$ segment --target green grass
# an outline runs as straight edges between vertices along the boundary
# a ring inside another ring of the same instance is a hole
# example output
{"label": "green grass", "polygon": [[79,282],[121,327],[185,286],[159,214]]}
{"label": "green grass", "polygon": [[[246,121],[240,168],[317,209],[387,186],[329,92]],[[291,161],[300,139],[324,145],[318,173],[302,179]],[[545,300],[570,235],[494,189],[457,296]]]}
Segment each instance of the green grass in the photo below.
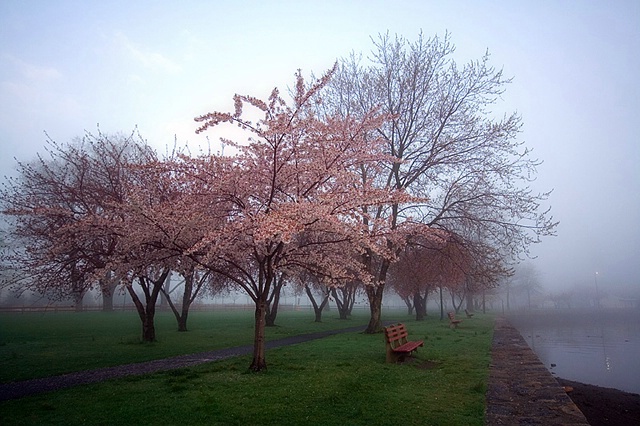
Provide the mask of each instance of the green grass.
{"label": "green grass", "polygon": [[[141,324],[135,312],[106,313],[102,312],[0,314],[0,382],[4,382],[41,377],[94,368],[138,362],[229,347],[253,344],[253,311],[221,311],[195,312],[190,314],[188,332],[178,332],[176,320],[170,312],[156,313],[156,327],[157,343],[141,343]],[[267,328],[267,339],[276,339],[288,336],[319,331],[367,324],[368,318],[365,312],[358,312],[349,321],[340,320],[331,312],[325,313],[322,323],[314,323],[313,311],[283,311],[276,322],[277,326]]]}
{"label": "green grass", "polygon": [[[267,351],[268,371],[259,374],[247,373],[250,357],[240,357],[190,368],[116,380],[0,403],[0,418],[3,425],[40,424],[93,425],[128,424],[287,425],[321,424],[326,425],[416,424],[437,425],[481,425],[484,420],[484,397],[488,372],[493,321],[491,316],[478,315],[463,322],[458,330],[450,330],[446,321],[431,318],[419,323],[401,314],[397,318],[405,322],[412,339],[425,339],[425,347],[419,349],[415,359],[402,365],[385,364],[383,336],[347,333]],[[151,345],[112,343],[118,334],[112,329],[126,326],[116,317],[106,325],[99,315],[92,321],[95,329],[101,324],[103,333],[111,337],[92,341],[77,327],[58,333],[56,338],[40,330],[32,331],[29,336],[35,349],[43,337],[49,336],[49,345],[56,346],[55,341],[73,342],[77,348],[89,346],[85,353],[101,359],[102,345],[107,344],[110,349],[122,346],[128,349],[107,357],[109,362],[129,352],[158,359],[168,352],[184,353],[240,344],[252,338],[251,313],[247,312],[195,314],[191,333],[174,333],[169,326],[158,333],[159,343]],[[329,312],[322,324],[313,323],[310,313],[285,312],[279,321],[280,327],[268,329],[269,338],[367,323],[365,315],[347,322],[334,319]],[[5,334],[6,316],[2,320],[2,369],[5,370],[5,350],[20,333],[15,329]],[[230,328],[234,328],[246,340],[238,343],[232,342]],[[77,332],[75,339],[67,336],[72,330]],[[134,326],[128,336],[136,336]],[[206,338],[208,343],[197,343]]]}

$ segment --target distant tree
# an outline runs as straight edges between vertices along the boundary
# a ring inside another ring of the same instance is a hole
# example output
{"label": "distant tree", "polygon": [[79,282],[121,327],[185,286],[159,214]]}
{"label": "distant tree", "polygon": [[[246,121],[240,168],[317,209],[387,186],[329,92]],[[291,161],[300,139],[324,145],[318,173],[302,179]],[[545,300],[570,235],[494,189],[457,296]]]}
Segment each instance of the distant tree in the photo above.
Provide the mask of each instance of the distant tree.
{"label": "distant tree", "polygon": [[[85,232],[86,237],[117,240],[108,267],[125,281],[125,288],[132,299],[142,323],[142,341],[156,341],[155,318],[156,308],[162,293],[175,315],[179,331],[186,331],[189,308],[207,282],[211,272],[184,254],[181,247],[194,245],[198,240],[200,225],[193,217],[179,218],[181,203],[185,202],[184,192],[188,190],[182,186],[182,182],[167,171],[167,165],[174,161],[173,155],[165,160],[154,159],[142,164],[130,165],[126,182],[123,186],[123,194],[119,202],[112,203],[104,213],[97,218],[91,229]],[[171,297],[171,290],[167,288],[170,275],[175,271],[185,279],[180,310]]]}
{"label": "distant tree", "polygon": [[513,279],[519,291],[526,295],[528,309],[532,308],[531,299],[532,295],[538,295],[542,294],[542,286],[540,282],[539,273],[532,263],[520,263],[515,269],[515,273]]}
{"label": "distant tree", "polygon": [[219,287],[226,286],[226,282],[215,274],[203,269],[186,257],[181,259],[178,272],[182,278],[181,284],[182,292],[181,300],[174,302],[171,295],[172,291],[176,288],[167,290],[166,285],[160,289],[171,309],[178,323],[178,331],[183,332],[188,331],[188,319],[190,307],[198,297],[205,289],[213,294],[217,293]]}
{"label": "distant tree", "polygon": [[17,249],[9,238],[6,230],[0,227],[0,304],[4,304],[7,299],[13,298],[13,293],[11,290],[11,286],[17,279],[18,272],[14,266],[9,260],[11,253]]}
{"label": "distant tree", "polygon": [[437,287],[439,278],[439,272],[435,270],[436,263],[435,259],[436,251],[435,247],[425,247],[424,245],[408,244],[398,256],[398,261],[391,266],[388,278],[388,283],[399,296],[404,300],[410,314],[415,310],[416,320],[424,320],[427,314],[426,308],[428,295],[434,291]]}
{"label": "distant tree", "polygon": [[[527,251],[529,245],[538,242],[542,236],[553,234],[555,225],[547,211],[540,211],[540,205],[549,195],[532,193],[527,184],[535,174],[538,161],[530,158],[530,151],[516,139],[521,127],[521,118],[515,113],[495,120],[490,108],[500,97],[510,80],[489,64],[489,54],[459,67],[452,57],[455,49],[448,36],[425,39],[421,33],[415,42],[385,34],[376,38],[369,62],[354,54],[341,61],[335,76],[322,95],[328,110],[344,117],[358,117],[376,106],[393,117],[377,128],[374,134],[385,140],[385,152],[399,160],[376,175],[369,174],[367,178],[386,188],[405,191],[420,200],[411,208],[395,206],[368,210],[368,217],[387,220],[393,230],[410,218],[431,227],[454,231],[462,226],[473,234],[481,233],[492,240],[486,242],[514,258]],[[374,278],[374,285],[365,287],[372,312],[367,332],[379,332],[382,297],[391,260],[374,260],[369,252],[362,260]],[[398,239],[386,242],[391,253],[399,251]]]}
{"label": "distant tree", "polygon": [[[319,278],[313,274],[302,272],[297,277],[301,282],[314,310],[315,318],[315,322],[322,322],[322,314],[325,308],[328,306],[330,294],[330,289],[327,285],[323,284]],[[320,300],[315,300],[317,295]]]}
{"label": "distant tree", "polygon": [[340,319],[346,320],[351,316],[353,308],[355,304],[356,298],[361,287],[360,283],[356,281],[350,281],[338,286],[331,287],[331,293],[336,304]]}
{"label": "distant tree", "polygon": [[96,235],[91,232],[97,218],[104,214],[112,203],[120,202],[128,164],[148,162],[155,155],[137,134],[125,135],[108,135],[100,133],[96,135],[88,133],[68,144],[59,144],[51,139],[47,139],[46,156],[39,155],[35,162],[18,162],[18,177],[7,178],[0,192],[2,199],[2,211],[10,220],[10,238],[15,239],[20,247],[9,256],[9,260],[21,271],[14,285],[44,294],[55,299],[74,298],[77,309],[81,309],[83,295],[98,282],[102,291],[104,309],[112,309],[112,297],[117,280],[110,279],[106,267],[116,244],[112,236]]}

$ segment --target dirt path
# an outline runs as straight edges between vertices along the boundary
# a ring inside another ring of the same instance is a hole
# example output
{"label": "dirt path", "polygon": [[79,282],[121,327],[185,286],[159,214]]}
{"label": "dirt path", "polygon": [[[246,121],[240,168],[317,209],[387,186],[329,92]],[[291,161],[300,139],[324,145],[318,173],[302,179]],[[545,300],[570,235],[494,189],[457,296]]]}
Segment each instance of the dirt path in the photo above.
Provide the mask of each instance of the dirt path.
{"label": "dirt path", "polygon": [[[193,354],[185,355],[139,363],[75,372],[62,375],[9,383],[0,384],[0,401],[19,398],[32,395],[59,390],[79,385],[95,383],[111,379],[134,375],[140,375],[192,366],[208,362],[216,361],[253,353],[253,345],[242,346]],[[266,344],[267,349],[275,348],[309,341],[341,333],[362,331],[364,326],[358,326],[342,329],[325,331],[295,336],[269,341]]]}

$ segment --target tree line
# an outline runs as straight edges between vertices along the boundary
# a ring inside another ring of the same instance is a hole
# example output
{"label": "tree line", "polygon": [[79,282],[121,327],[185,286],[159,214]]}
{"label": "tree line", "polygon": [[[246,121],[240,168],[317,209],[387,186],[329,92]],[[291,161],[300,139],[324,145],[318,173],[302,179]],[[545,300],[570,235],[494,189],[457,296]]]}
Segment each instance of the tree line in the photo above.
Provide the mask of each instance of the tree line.
{"label": "tree line", "polygon": [[[541,205],[549,195],[528,188],[539,163],[517,138],[522,124],[517,113],[495,119],[490,109],[510,81],[489,64],[488,55],[459,67],[452,57],[455,49],[448,36],[411,40],[383,33],[375,40],[370,58],[354,54],[337,62],[332,69],[309,83],[298,70],[288,97],[275,88],[267,99],[243,95],[234,95],[232,111],[210,112],[196,118],[199,133],[214,129],[230,135],[229,126],[237,126],[247,137],[220,138],[234,153],[192,155],[186,150],[175,149],[161,158],[136,132],[129,135],[89,134],[66,145],[48,140],[46,153],[33,162],[18,162],[18,177],[5,180],[1,193],[3,213],[10,223],[10,240],[18,242],[3,257],[14,268],[13,283],[51,295],[81,297],[91,287],[99,288],[107,305],[118,285],[124,287],[133,300],[141,320],[143,340],[155,340],[154,315],[159,294],[165,295],[183,331],[187,328],[188,307],[202,291],[215,292],[225,288],[242,289],[255,303],[254,352],[250,370],[265,369],[265,326],[275,320],[281,287],[287,282],[305,289],[319,317],[330,296],[335,300],[341,316],[347,317],[359,289],[364,289],[371,309],[367,333],[380,331],[383,294],[388,286],[394,288],[420,320],[426,313],[426,297],[435,290],[449,289],[456,308],[511,273],[510,266],[543,236],[553,235],[556,224]],[[181,301],[173,300],[164,285],[171,272],[183,276],[184,292]]]}

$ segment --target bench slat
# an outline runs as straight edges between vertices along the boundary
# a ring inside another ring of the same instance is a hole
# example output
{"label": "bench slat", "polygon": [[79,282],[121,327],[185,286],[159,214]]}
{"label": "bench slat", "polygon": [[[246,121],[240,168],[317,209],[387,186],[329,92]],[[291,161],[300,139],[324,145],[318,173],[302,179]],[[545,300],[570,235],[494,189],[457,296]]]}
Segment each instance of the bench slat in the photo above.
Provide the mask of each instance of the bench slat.
{"label": "bench slat", "polygon": [[387,345],[387,362],[396,362],[398,359],[403,360],[405,355],[410,354],[419,347],[424,346],[424,341],[407,341],[408,333],[404,324],[399,324],[390,326],[384,328],[385,334],[385,338]]}
{"label": "bench slat", "polygon": [[424,346],[424,342],[422,341],[411,341],[413,342],[408,342],[398,347],[391,349],[395,352],[409,353],[420,347]]}

